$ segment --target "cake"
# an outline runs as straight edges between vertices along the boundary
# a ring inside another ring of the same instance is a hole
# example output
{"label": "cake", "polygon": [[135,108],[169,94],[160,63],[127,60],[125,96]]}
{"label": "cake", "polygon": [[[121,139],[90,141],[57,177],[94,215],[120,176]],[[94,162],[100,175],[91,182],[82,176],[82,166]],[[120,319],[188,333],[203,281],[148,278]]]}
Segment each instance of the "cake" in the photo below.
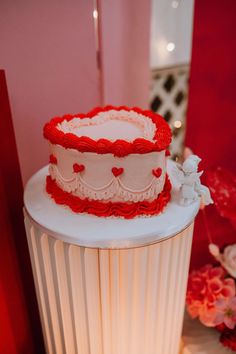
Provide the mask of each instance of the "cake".
{"label": "cake", "polygon": [[132,218],[139,216],[149,216],[156,215],[163,211],[170,199],[171,185],[166,170],[166,159],[169,154],[168,147],[171,141],[171,131],[168,125],[161,116],[150,111],[133,108],[108,106],[104,108],[97,108],[86,114],[66,115],[54,118],[44,126],[44,136],[49,142],[50,155],[49,174],[46,180],[46,190],[56,203],[70,207],[75,213],[87,213],[102,217],[108,217],[113,216],[117,217]]}

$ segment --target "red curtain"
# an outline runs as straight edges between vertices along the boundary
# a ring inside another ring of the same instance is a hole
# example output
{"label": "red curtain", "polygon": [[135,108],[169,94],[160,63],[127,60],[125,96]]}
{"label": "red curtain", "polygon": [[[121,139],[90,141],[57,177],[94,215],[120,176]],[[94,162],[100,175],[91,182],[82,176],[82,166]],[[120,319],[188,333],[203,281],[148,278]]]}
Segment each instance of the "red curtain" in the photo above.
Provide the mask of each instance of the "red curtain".
{"label": "red curtain", "polygon": [[[222,166],[236,173],[236,54],[236,28],[235,24],[236,6],[236,0],[216,1],[196,0],[195,5],[192,58],[190,77],[189,104],[187,118],[187,127],[186,144],[203,159],[201,166],[205,171],[214,166]],[[206,214],[207,224],[214,242],[222,245],[226,242],[236,242],[236,233],[228,221],[219,217],[214,207],[206,207]],[[202,213],[198,217],[194,238],[193,249],[192,266],[197,267],[211,260],[207,248],[206,228]]]}
{"label": "red curtain", "polygon": [[0,69],[0,117],[1,127],[0,150],[0,159],[1,163],[0,170],[0,257],[0,322],[1,326],[0,335],[0,353],[9,354],[23,354],[44,353],[41,330],[29,258],[26,237],[24,229],[22,210],[23,203],[22,199],[23,191],[12,123],[9,103],[4,72]]}

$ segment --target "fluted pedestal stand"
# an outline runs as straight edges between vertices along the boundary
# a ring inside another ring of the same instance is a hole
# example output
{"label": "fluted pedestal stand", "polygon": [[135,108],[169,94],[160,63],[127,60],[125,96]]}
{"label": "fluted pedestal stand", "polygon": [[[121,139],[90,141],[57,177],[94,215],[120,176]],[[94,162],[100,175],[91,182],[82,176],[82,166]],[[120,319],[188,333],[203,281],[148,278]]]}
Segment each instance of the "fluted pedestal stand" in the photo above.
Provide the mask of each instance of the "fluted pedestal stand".
{"label": "fluted pedestal stand", "polygon": [[[188,207],[181,207],[175,202],[177,195],[174,189],[172,200],[162,215],[149,218],[137,218],[132,220],[99,218],[94,216],[76,214],[61,206],[56,205],[45,193],[45,177],[47,173],[47,166],[32,177],[25,189],[25,222],[45,342],[48,353],[61,354],[178,354],[183,319],[186,287],[191,246],[194,218],[199,208],[199,201]],[[173,163],[168,166],[170,177]]]}

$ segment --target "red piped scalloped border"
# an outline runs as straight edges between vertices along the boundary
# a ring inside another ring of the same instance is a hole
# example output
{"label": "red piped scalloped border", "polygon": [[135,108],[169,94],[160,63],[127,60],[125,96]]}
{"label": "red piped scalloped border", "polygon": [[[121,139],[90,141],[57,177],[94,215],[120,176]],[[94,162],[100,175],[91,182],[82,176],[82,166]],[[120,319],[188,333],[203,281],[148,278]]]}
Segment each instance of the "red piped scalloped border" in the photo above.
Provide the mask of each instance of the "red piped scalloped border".
{"label": "red piped scalloped border", "polygon": [[[171,131],[169,126],[161,116],[148,110],[142,110],[136,107],[130,108],[123,106],[117,107],[107,106],[103,108],[99,107],[86,114],[66,115],[62,117],[56,117],[44,126],[44,137],[49,140],[53,144],[57,144],[67,148],[75,149],[81,152],[94,152],[100,154],[104,154],[111,153],[115,156],[120,157],[126,156],[132,153],[143,154],[155,151],[161,151],[167,148],[171,141]],[[119,110],[133,111],[142,115],[152,120],[152,122],[156,125],[157,129],[154,138],[155,142],[151,142],[143,138],[138,138],[131,142],[120,139],[112,142],[107,139],[94,140],[86,136],[79,137],[71,133],[64,133],[57,129],[57,124],[65,120],[69,121],[76,117],[80,119],[87,118],[92,118],[100,112],[105,112],[110,110],[114,110],[121,111]]]}
{"label": "red piped scalloped border", "polygon": [[114,202],[102,202],[94,200],[84,199],[80,198],[62,190],[50,176],[47,176],[46,183],[46,191],[54,200],[58,204],[69,206],[71,210],[77,213],[86,213],[95,215],[101,217],[108,217],[110,216],[123,217],[127,219],[131,219],[137,216],[141,215],[145,215],[149,216],[156,215],[163,211],[164,207],[166,206],[170,199],[171,184],[167,174],[163,190],[156,199],[151,202],[145,201],[132,203]]}

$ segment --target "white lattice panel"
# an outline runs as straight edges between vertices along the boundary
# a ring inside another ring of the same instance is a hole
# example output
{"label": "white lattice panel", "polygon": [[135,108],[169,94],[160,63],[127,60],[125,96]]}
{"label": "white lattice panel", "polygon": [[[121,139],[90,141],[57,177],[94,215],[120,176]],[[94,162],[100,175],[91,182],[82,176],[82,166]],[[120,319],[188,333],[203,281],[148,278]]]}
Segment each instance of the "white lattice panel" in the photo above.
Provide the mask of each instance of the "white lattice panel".
{"label": "white lattice panel", "polygon": [[[186,65],[182,65],[178,66],[165,69],[155,70],[152,71],[152,82],[150,96],[150,106],[152,110],[162,115],[171,126],[173,133],[173,140],[171,148],[172,154],[175,156],[181,156],[183,150],[186,122],[186,116],[188,93],[188,89],[189,67]],[[176,120],[181,122],[181,127],[176,128],[174,124]]]}
{"label": "white lattice panel", "polygon": [[52,354],[178,354],[184,309],[186,287],[190,254],[192,238],[193,224],[176,236],[156,244],[140,248],[113,250],[108,250],[86,248],[66,243],[47,234],[26,215],[25,222],[31,258],[47,353]]}

